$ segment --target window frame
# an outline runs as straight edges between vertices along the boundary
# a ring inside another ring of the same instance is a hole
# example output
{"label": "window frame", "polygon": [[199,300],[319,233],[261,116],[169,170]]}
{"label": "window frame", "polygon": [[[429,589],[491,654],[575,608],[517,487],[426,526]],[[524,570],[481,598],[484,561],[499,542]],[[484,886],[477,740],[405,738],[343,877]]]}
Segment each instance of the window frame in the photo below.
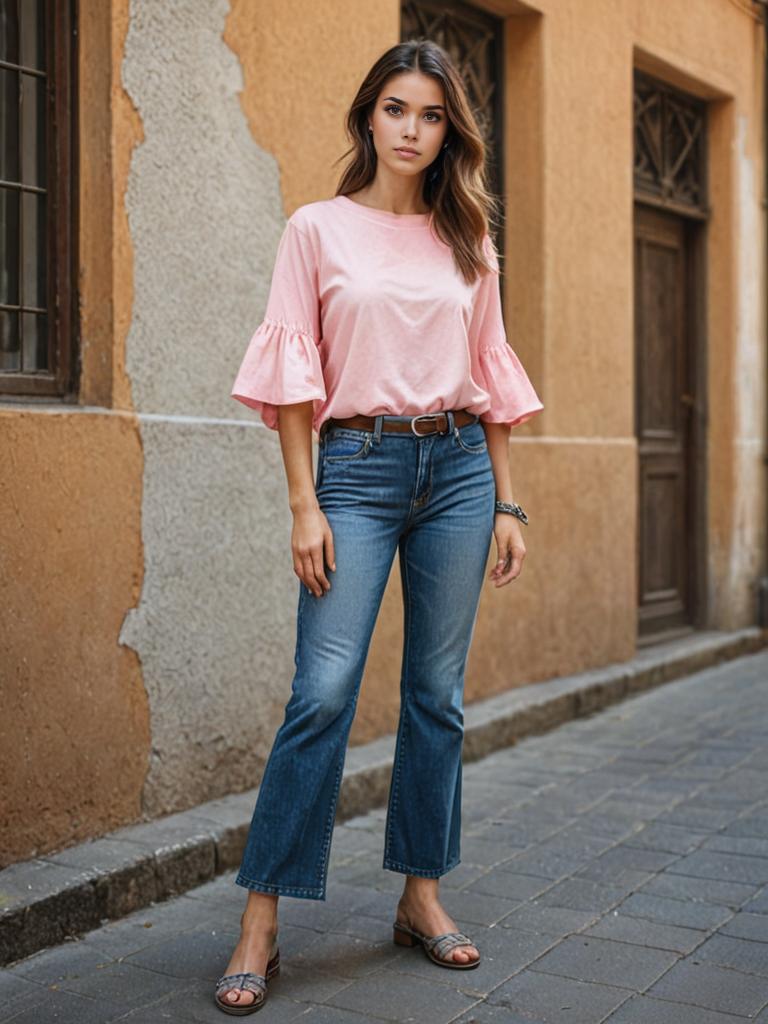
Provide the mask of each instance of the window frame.
{"label": "window frame", "polygon": [[[76,143],[78,128],[77,105],[77,34],[75,0],[45,0],[44,5],[47,79],[46,104],[47,276],[48,342],[48,370],[0,371],[0,400],[74,401],[79,350],[77,280],[77,202],[78,156]],[[0,66],[14,69],[13,65],[0,60]]]}

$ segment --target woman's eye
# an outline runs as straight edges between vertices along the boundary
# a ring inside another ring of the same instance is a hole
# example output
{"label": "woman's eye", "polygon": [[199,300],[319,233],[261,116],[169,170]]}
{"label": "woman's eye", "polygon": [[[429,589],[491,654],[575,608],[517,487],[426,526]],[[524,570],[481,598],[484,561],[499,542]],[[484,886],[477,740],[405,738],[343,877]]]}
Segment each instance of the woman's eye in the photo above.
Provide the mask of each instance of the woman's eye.
{"label": "woman's eye", "polygon": [[[426,113],[434,119],[428,123],[438,123],[443,119],[440,115],[433,111],[429,111]],[[401,107],[396,104],[390,104],[384,108],[385,112],[401,112]]]}

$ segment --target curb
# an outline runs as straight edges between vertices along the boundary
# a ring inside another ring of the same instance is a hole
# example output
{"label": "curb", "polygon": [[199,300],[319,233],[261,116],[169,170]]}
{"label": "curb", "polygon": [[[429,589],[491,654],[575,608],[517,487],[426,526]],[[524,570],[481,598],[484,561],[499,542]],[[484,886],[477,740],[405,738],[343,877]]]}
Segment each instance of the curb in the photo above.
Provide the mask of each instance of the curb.
{"label": "curb", "polygon": [[[49,855],[14,864],[0,871],[0,966],[4,966],[156,902],[176,896],[239,866],[258,792],[256,788],[145,823],[125,827],[102,837]],[[768,643],[768,629],[751,627],[733,632],[701,632],[641,650],[634,659],[592,671],[517,688],[465,707],[464,761],[468,763],[514,743],[673,680],[763,649]],[[393,735],[348,749],[336,817],[337,823],[386,804],[395,740]]]}

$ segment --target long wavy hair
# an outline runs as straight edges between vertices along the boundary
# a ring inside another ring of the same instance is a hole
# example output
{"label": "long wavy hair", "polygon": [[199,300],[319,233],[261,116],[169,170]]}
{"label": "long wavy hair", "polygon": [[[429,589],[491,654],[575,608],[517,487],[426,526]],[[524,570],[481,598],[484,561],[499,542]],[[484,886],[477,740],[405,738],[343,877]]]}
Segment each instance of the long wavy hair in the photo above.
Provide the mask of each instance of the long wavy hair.
{"label": "long wavy hair", "polygon": [[448,129],[444,140],[447,144],[427,169],[423,181],[423,198],[431,213],[433,230],[442,241],[451,246],[455,264],[467,283],[473,283],[484,269],[493,269],[483,251],[483,240],[491,225],[497,225],[498,203],[488,189],[486,166],[486,146],[473,113],[462,79],[450,56],[439,44],[428,38],[399,43],[382,54],[368,72],[358,90],[345,119],[346,132],[353,145],[339,159],[351,156],[337,187],[335,195],[347,195],[366,187],[376,176],[377,156],[372,137],[367,128],[378,98],[391,76],[407,72],[420,72],[437,80],[444,88]]}

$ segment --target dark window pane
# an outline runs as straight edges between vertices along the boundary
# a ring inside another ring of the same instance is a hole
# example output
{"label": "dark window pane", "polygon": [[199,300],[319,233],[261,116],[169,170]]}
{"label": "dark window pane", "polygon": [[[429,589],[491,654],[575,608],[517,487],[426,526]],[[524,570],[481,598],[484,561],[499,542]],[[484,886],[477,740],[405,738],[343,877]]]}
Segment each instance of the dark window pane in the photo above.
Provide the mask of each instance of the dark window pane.
{"label": "dark window pane", "polygon": [[[78,63],[76,20],[78,0],[0,0],[0,373],[2,394],[38,396],[67,396],[75,382],[77,356],[70,326],[77,314],[73,276],[77,269],[72,220],[77,189],[77,159],[74,104],[75,94],[74,71]],[[67,171],[60,175],[51,170],[60,166]]]}
{"label": "dark window pane", "polygon": [[21,181],[25,184],[30,184],[44,187],[46,183],[45,163],[46,155],[46,136],[45,103],[46,80],[29,74],[21,74]]}
{"label": "dark window pane", "polygon": [[44,194],[24,192],[22,196],[22,304],[27,307],[34,306],[47,308],[46,279],[46,198]]}
{"label": "dark window pane", "polygon": [[0,303],[19,305],[19,206],[20,194],[18,190],[0,188]]}
{"label": "dark window pane", "polygon": [[0,370],[20,370],[20,354],[18,324],[18,314],[14,312],[0,311]]}
{"label": "dark window pane", "polygon": [[19,35],[17,15],[17,0],[0,0],[0,59],[14,63],[18,63],[19,49]]}
{"label": "dark window pane", "polygon": [[26,372],[48,370],[48,351],[47,316],[43,314],[26,313],[22,315],[22,369]]}
{"label": "dark window pane", "polygon": [[22,65],[45,71],[44,6],[43,0],[19,0],[21,20],[20,47]]}
{"label": "dark window pane", "polygon": [[7,181],[19,181],[19,73],[8,69],[0,68],[0,178]]}

